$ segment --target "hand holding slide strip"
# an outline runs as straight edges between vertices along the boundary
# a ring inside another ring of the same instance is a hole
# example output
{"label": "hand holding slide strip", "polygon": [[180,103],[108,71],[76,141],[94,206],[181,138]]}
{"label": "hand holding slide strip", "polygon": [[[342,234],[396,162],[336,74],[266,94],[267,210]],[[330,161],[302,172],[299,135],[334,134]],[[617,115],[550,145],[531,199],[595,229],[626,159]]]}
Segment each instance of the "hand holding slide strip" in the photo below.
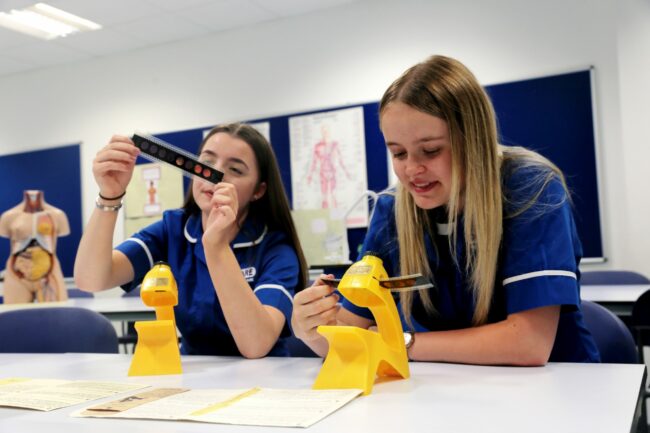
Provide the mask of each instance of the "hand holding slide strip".
{"label": "hand holding slide strip", "polygon": [[216,184],[220,182],[223,178],[223,173],[208,165],[199,162],[196,157],[185,151],[161,140],[157,138],[135,134],[132,138],[135,146],[139,148],[142,156],[152,161],[157,161],[166,163],[182,171],[183,174],[189,177],[193,177]]}
{"label": "hand holding slide strip", "polygon": [[[379,285],[384,288],[388,289],[392,292],[412,291],[431,288],[434,286],[431,281],[421,274],[414,274],[405,276],[388,278],[379,280]],[[329,286],[337,288],[341,280],[335,278],[321,277],[321,281]]]}

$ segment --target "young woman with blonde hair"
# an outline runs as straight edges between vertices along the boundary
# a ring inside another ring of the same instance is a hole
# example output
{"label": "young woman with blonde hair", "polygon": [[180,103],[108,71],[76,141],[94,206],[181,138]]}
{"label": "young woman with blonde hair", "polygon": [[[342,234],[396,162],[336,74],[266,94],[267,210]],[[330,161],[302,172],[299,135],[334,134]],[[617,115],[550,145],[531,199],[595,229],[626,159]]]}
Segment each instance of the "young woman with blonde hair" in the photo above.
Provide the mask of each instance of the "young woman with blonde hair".
{"label": "young woman with blonde hair", "polygon": [[[390,276],[421,272],[432,280],[435,288],[400,294],[399,302],[409,357],[414,360],[482,364],[543,365],[548,361],[599,362],[598,350],[582,319],[577,268],[583,252],[576,231],[565,181],[559,169],[539,154],[517,147],[498,145],[496,120],[490,100],[472,73],[458,61],[444,56],[434,56],[410,68],[387,89],[380,103],[380,124],[400,184],[379,198],[362,250],[378,254]],[[341,308],[337,305],[338,295],[328,296],[333,290],[319,280],[295,297],[292,321],[294,333],[321,355],[325,355],[327,343],[316,331],[317,325],[337,323],[369,328],[375,324],[370,312],[343,299]]]}

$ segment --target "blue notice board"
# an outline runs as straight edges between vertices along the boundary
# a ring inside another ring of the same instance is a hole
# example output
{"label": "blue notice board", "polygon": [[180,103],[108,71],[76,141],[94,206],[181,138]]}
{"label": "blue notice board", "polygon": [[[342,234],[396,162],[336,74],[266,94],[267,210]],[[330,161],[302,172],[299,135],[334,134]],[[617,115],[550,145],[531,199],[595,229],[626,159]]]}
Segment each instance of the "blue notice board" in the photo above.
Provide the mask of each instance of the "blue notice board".
{"label": "blue notice board", "polygon": [[[583,71],[486,86],[497,113],[501,143],[508,145],[519,145],[536,150],[557,164],[565,173],[574,202],[577,228],[583,244],[585,258],[603,258],[599,198],[596,166],[595,123],[591,89],[593,77],[592,69]],[[81,235],[82,225],[80,161],[80,144],[15,154],[0,156],[0,179],[2,186],[0,197],[0,213],[22,202],[23,191],[27,189],[44,190],[46,202],[63,210],[69,219],[71,234],[58,239],[57,254],[66,277],[72,276],[74,260]],[[249,120],[249,122],[269,122],[271,142],[278,159],[284,185],[290,200],[292,196],[289,135],[289,117],[330,111],[357,106],[363,106],[366,143],[366,160],[358,163],[366,163],[369,190],[380,191],[388,186],[387,155],[378,120],[378,102],[372,102]],[[203,132],[211,126],[200,128],[156,134],[160,138],[195,154],[203,137]],[[348,236],[352,260],[356,259],[356,252],[365,235],[365,229],[349,229]],[[0,237],[0,268],[3,268],[9,254],[9,241]]]}
{"label": "blue notice board", "polygon": [[492,99],[498,119],[501,143],[508,145],[519,145],[537,151],[555,163],[564,172],[574,203],[574,214],[579,235],[583,245],[585,258],[603,258],[596,158],[595,123],[592,96],[593,69],[577,72],[488,86],[486,90]]}
{"label": "blue notice board", "polygon": [[[497,116],[501,143],[508,145],[520,145],[537,151],[551,160],[565,173],[575,206],[574,210],[578,231],[584,247],[584,257],[603,258],[596,163],[596,153],[592,93],[592,70],[586,70],[577,72],[485,86],[493,102]],[[247,122],[269,122],[271,142],[279,162],[284,186],[291,202],[291,179],[289,129],[289,117],[337,110],[357,106],[363,106],[366,143],[366,162],[369,190],[380,191],[388,186],[387,163],[387,154],[383,137],[379,128],[378,102],[335,107],[322,110],[295,113],[267,118],[251,119]],[[195,154],[207,127],[201,128],[156,134],[160,138]],[[352,260],[356,260],[356,252],[365,235],[365,229],[348,229],[348,237]]]}

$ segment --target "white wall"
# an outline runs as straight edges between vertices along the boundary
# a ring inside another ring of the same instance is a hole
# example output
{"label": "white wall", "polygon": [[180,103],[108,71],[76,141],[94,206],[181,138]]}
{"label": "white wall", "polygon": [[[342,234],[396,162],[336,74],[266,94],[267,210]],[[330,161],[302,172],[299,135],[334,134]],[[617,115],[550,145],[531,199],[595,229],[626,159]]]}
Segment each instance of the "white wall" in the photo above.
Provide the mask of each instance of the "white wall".
{"label": "white wall", "polygon": [[[466,63],[484,85],[596,66],[600,181],[605,252],[610,261],[603,266],[634,269],[650,275],[650,230],[646,229],[650,207],[646,164],[650,161],[647,124],[650,68],[650,3],[646,0],[511,0],[469,1],[368,0],[303,16],[82,63],[63,66],[0,79],[0,155],[81,141],[84,220],[89,217],[97,191],[91,172],[92,157],[113,133],[131,134],[134,130],[157,132],[192,128],[230,120],[257,118],[326,107],[377,100],[387,85],[409,66],[434,53],[450,55]],[[122,239],[120,226],[115,239]]]}
{"label": "white wall", "polygon": [[621,178],[620,195],[626,195],[626,207],[610,210],[621,215],[620,221],[625,227],[615,230],[613,235],[621,237],[616,241],[621,244],[620,257],[616,262],[626,264],[632,269],[642,270],[646,275],[650,274],[650,82],[650,0],[625,0],[619,11],[618,59],[620,71],[620,95],[622,134],[620,141],[609,144],[614,150],[623,154],[623,170],[614,174]]}

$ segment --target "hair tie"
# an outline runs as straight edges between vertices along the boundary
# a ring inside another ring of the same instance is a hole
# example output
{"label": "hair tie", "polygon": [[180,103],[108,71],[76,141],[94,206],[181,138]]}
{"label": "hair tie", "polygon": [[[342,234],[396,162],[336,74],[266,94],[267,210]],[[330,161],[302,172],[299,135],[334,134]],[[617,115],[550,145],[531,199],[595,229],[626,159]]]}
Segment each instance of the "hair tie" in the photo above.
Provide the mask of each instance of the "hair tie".
{"label": "hair tie", "polygon": [[119,199],[125,196],[126,192],[125,190],[122,194],[115,197],[106,197],[101,194],[101,192],[98,194],[99,196],[102,200],[111,201]]}

